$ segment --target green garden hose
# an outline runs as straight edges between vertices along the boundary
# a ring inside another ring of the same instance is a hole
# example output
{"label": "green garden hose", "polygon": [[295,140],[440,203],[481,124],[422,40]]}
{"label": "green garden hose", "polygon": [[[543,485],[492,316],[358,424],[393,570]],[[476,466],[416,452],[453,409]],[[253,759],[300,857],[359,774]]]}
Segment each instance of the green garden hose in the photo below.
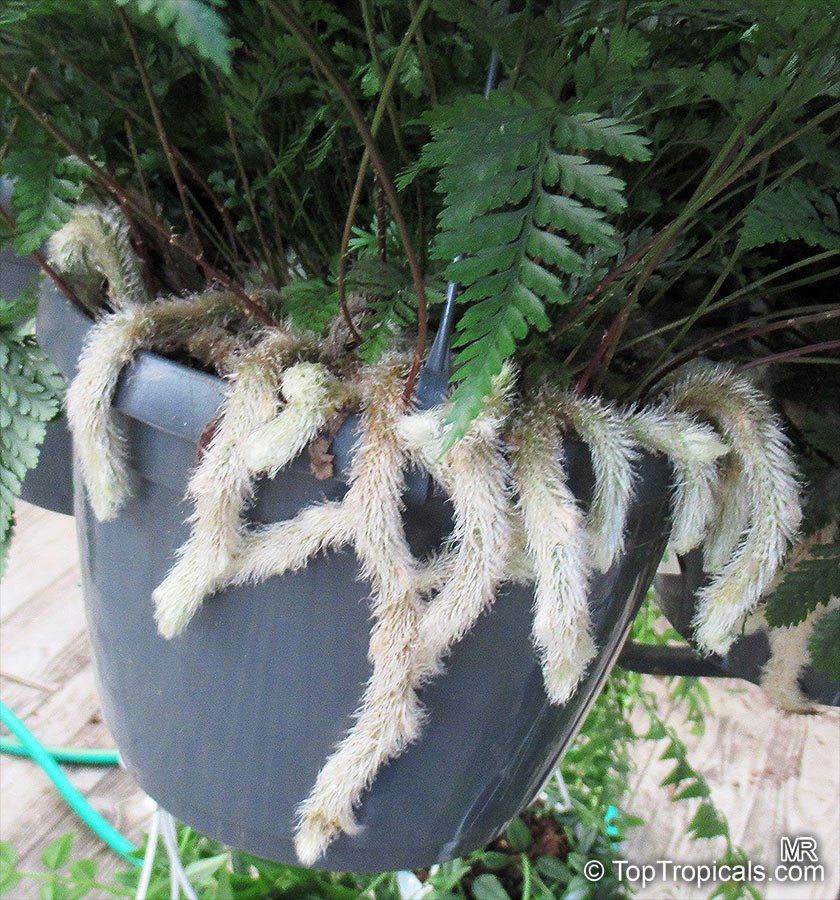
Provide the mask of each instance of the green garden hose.
{"label": "green garden hose", "polygon": [[[20,742],[19,748],[17,742],[4,740],[3,744],[15,748],[3,751],[29,756],[38,764],[51,780],[69,805],[91,829],[98,836],[117,853],[136,866],[141,865],[141,861],[134,855],[137,851],[133,844],[121,834],[96,811],[70,782],[61,770],[53,755],[39,742],[19,718],[4,703],[0,702],[0,720]],[[85,752],[66,748],[66,752],[75,755]],[[100,754],[104,751],[93,751]]]}
{"label": "green garden hose", "polygon": [[[119,755],[117,751],[105,748],[59,747],[45,746],[44,750],[57,762],[79,765],[104,766],[119,766]],[[21,757],[32,758],[32,753],[24,744],[17,740],[6,738],[0,738],[0,752]]]}

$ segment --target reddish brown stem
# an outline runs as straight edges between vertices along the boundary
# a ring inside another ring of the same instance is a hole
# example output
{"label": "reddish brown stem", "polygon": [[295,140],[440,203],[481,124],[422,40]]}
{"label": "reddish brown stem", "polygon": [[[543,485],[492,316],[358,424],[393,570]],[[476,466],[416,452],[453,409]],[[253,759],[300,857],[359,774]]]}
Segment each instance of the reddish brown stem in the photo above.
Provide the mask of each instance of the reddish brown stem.
{"label": "reddish brown stem", "polygon": [[[28,98],[23,96],[20,90],[4,73],[0,72],[0,83],[33,117],[38,123],[72,154],[76,156],[98,181],[114,196],[118,203],[124,203],[155,231],[196,264],[201,265],[199,254],[162,223],[142,201],[122,187],[110,172],[97,164],[86,154]],[[277,327],[277,323],[268,313],[225,274],[211,265],[205,259],[204,264],[207,268],[210,278],[218,282],[235,296],[248,312],[258,318],[266,325]]]}
{"label": "reddish brown stem", "polygon": [[166,157],[168,165],[174,180],[187,225],[188,232],[197,252],[197,262],[201,267],[208,282],[211,278],[211,272],[204,258],[204,250],[195,223],[192,211],[168,135],[165,128],[146,68],[130,27],[127,16],[121,8],[117,12],[133,58],[141,80],[142,86],[148,102],[157,133]]}
{"label": "reddish brown stem", "polygon": [[387,172],[387,168],[378,145],[372,135],[362,112],[309,28],[290,5],[273,0],[268,0],[269,9],[282,21],[304,46],[314,66],[319,69],[335,89],[348,112],[369,154],[371,163],[385,193],[396,226],[401,237],[418,300],[418,335],[413,362],[405,385],[404,398],[408,401],[412,395],[425,350],[428,311],[423,278],[417,254],[398,199],[394,185]]}
{"label": "reddish brown stem", "polygon": [[621,263],[607,274],[598,285],[573,307],[570,312],[559,321],[555,327],[555,331],[562,332],[574,322],[583,310],[597,299],[614,282],[633,267],[651,248],[661,236],[661,231],[647,241],[632,254],[624,259]]}
{"label": "reddish brown stem", "polygon": [[632,298],[627,300],[604,333],[597,349],[578,381],[575,390],[575,397],[583,396],[590,380],[594,375],[601,363],[608,348],[618,337],[632,305]]}
{"label": "reddish brown stem", "polygon": [[283,230],[281,226],[281,211],[274,182],[270,175],[272,167],[268,149],[263,147],[263,158],[267,173],[266,184],[269,195],[275,246],[284,284],[288,284],[291,279],[286,251],[283,239]]}
{"label": "reddish brown stem", "polygon": [[648,387],[652,386],[679,367],[706,352],[723,348],[732,344],[758,337],[783,329],[829,321],[840,317],[840,307],[806,315],[785,317],[781,321],[769,322],[759,325],[754,322],[746,322],[721,332],[714,336],[698,342],[673,358],[654,372],[650,377]]}
{"label": "reddish brown stem", "polygon": [[277,288],[279,279],[272,263],[273,255],[270,251],[260,216],[253,198],[250,181],[242,159],[232,117],[229,112],[225,112],[225,118],[228,135],[242,185],[247,206],[251,214],[259,243],[265,258],[265,265],[268,269],[268,278],[272,287]]}
{"label": "reddish brown stem", "polygon": [[765,150],[760,152],[734,172],[715,192],[716,194],[730,187],[733,183],[766,160],[776,152],[810,131],[834,115],[840,113],[840,103],[837,103],[811,118],[807,123],[778,141]]}
{"label": "reddish brown stem", "polygon": [[584,307],[596,299],[613,283],[641,260],[662,236],[662,231],[653,236],[633,253],[624,259],[622,263],[611,271],[582,301]]}
{"label": "reddish brown stem", "polygon": [[386,262],[386,236],[385,213],[385,199],[384,192],[378,178],[375,181],[377,208],[377,240],[378,254],[380,261]]}
{"label": "reddish brown stem", "polygon": [[134,133],[128,118],[124,118],[124,126],[129,145],[129,149],[144,199],[147,205],[151,208],[153,204],[146,180],[143,174],[139,153],[137,149]]}
{"label": "reddish brown stem", "polygon": [[749,361],[737,367],[734,373],[741,373],[754,368],[782,362],[799,357],[825,351],[840,350],[840,340],[832,340],[784,351],[761,358]]}
{"label": "reddish brown stem", "polygon": [[636,285],[605,333],[596,351],[578,382],[575,392],[576,397],[583,396],[589,381],[599,368],[603,377],[612,359],[615,349],[629,317],[632,308],[635,304],[644,285],[671,245],[680,231],[676,230],[653,256],[640,275]]}
{"label": "reddish brown stem", "polygon": [[[10,125],[7,136],[0,151],[0,164],[6,158],[17,130],[19,123],[19,116],[15,115]],[[29,71],[23,89],[23,95],[28,97],[32,89],[35,79],[38,75],[38,71],[36,67],[32,67]]]}
{"label": "reddish brown stem", "polygon": [[120,207],[129,227],[133,246],[142,264],[144,282],[149,296],[153,298],[157,296],[157,285],[148,248],[133,214],[124,202],[120,202]]}
{"label": "reddish brown stem", "polygon": [[[425,38],[422,27],[418,27],[415,39],[418,50],[418,56],[427,86],[432,107],[438,106],[438,96],[434,74],[429,57]],[[417,14],[417,6],[415,0],[408,0],[409,11],[412,17]]]}
{"label": "reddish brown stem", "polygon": [[[259,266],[248,245],[237,232],[228,211],[207,181],[184,154],[176,147],[172,147],[172,152],[191,180],[210,201],[224,225],[233,253],[239,250],[255,268]],[[117,95],[110,91],[102,84],[82,70],[75,60],[47,42],[35,36],[35,40],[53,54],[91,88],[117,107],[133,122],[148,132],[156,133],[155,126],[139,114]],[[43,79],[43,75],[39,72],[39,76]]]}
{"label": "reddish brown stem", "polygon": [[362,336],[354,324],[347,300],[346,291],[346,282],[349,259],[349,245],[355,211],[359,204],[364,183],[364,169],[360,168],[355,182],[343,228],[340,246],[339,268],[337,280],[339,305],[341,312],[352,338],[357,344],[362,342]]}

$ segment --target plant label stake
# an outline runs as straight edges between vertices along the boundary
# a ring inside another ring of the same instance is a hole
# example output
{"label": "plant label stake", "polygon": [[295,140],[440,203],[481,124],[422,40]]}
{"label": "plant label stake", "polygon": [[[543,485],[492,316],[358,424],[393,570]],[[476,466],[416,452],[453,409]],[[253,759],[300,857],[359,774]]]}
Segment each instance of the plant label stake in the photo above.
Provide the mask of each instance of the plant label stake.
{"label": "plant label stake", "polygon": [[[442,404],[447,398],[452,369],[450,351],[455,315],[455,309],[460,287],[456,282],[450,282],[447,288],[444,308],[438,330],[418,381],[416,392],[416,406],[418,410],[427,410]],[[414,468],[406,475],[406,501],[415,504],[423,504],[427,500],[431,485],[431,475],[425,470]],[[493,89],[497,86],[500,72],[500,61],[497,54],[492,52],[484,90],[484,98],[488,99]]]}

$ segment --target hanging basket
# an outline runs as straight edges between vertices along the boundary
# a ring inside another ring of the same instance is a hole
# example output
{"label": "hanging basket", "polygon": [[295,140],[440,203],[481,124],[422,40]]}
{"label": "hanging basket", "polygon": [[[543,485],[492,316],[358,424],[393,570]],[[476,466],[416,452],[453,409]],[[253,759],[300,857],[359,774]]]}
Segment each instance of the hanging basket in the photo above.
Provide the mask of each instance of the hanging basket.
{"label": "hanging basket", "polygon": [[[167,642],[156,631],[151,596],[188,534],[189,505],[183,500],[201,434],[223,400],[224,381],[143,351],[122,374],[114,401],[131,448],[134,493],[113,521],[97,522],[77,484],[75,503],[87,617],[103,711],[129,772],[160,805],[205,834],[254,854],[293,864],[297,859],[293,845],[296,806],[308,794],[322,764],[351,725],[368,677],[369,586],[358,578],[358,564],[352,552],[332,552],[312,560],[304,570],[251,586],[224,590],[203,604],[182,635]],[[316,864],[324,869],[366,871],[417,868],[463,855],[489,842],[537,794],[574,737],[613,664],[651,580],[667,539],[670,468],[663,457],[639,456],[638,485],[628,519],[624,556],[608,573],[593,576],[589,599],[598,654],[573,697],[562,707],[550,705],[531,640],[533,589],[510,584],[502,588],[491,611],[456,645],[444,673],[419,692],[428,716],[421,738],[380,771],[358,808],[359,833],[339,836]],[[259,485],[249,518],[257,524],[286,520],[313,502],[341,499],[347,490],[347,454],[337,453],[334,477],[316,480],[305,457]],[[63,374],[71,378],[90,322],[48,284],[39,307],[38,338]],[[413,552],[420,556],[436,551],[453,526],[447,498],[434,494],[423,503],[407,505],[404,524]],[[586,506],[594,480],[585,446],[571,442],[566,446],[569,487]]]}
{"label": "hanging basket", "polygon": [[[695,631],[692,623],[696,613],[696,597],[699,590],[710,579],[703,569],[701,550],[678,557],[680,573],[658,575],[655,582],[659,605],[677,632],[690,643],[694,643]],[[737,638],[725,656],[714,654],[703,661],[707,674],[717,677],[735,677],[761,685],[771,654],[771,648],[766,629],[760,629]],[[840,683],[807,665],[797,681],[804,697],[812,703],[840,707]],[[678,661],[672,660],[669,664],[679,668]]]}

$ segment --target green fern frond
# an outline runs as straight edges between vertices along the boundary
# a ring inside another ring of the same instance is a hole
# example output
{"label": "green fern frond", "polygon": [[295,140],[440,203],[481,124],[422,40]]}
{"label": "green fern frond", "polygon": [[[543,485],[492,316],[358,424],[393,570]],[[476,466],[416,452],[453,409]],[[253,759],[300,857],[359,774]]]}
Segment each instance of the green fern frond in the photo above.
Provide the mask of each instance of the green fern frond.
{"label": "green fern frond", "polygon": [[838,426],[840,426],[837,415],[830,415],[812,408],[805,408],[801,414],[801,419],[799,427],[808,445],[816,450],[825,457],[831,460],[840,468],[840,448],[837,441]]}
{"label": "green fern frond", "polygon": [[115,0],[118,6],[131,7],[143,14],[152,14],[162,29],[174,29],[178,41],[182,46],[193,48],[198,54],[216,65],[228,75],[231,70],[231,43],[225,22],[215,9],[224,6],[222,0]]}
{"label": "green fern frond", "polygon": [[813,668],[827,674],[835,681],[840,682],[840,609],[835,609],[827,614],[815,624],[809,643],[809,652]]}
{"label": "green fern frond", "polygon": [[323,136],[316,143],[305,165],[305,169],[309,171],[313,171],[319,168],[333,150],[338,128],[337,120],[330,125]]}
{"label": "green fern frond", "polygon": [[812,183],[798,179],[792,179],[773,191],[768,191],[761,195],[745,216],[740,236],[740,245],[743,250],[751,250],[773,243],[801,240],[810,246],[833,250],[840,249],[840,218],[835,200]]}
{"label": "green fern frond", "polygon": [[46,423],[57,414],[63,392],[63,381],[52,365],[35,345],[27,322],[20,319],[32,311],[33,296],[28,294],[16,301],[0,301],[0,576],[3,571],[14,524],[14,503],[19,494],[26,472],[37,464],[40,445],[44,438]]}
{"label": "green fern frond", "polygon": [[416,308],[407,301],[401,292],[388,297],[375,297],[369,303],[363,331],[363,342],[359,349],[359,355],[366,364],[375,364],[396,341],[399,334],[408,332],[415,324],[417,319]]}
{"label": "green fern frond", "polygon": [[358,259],[348,273],[347,284],[351,292],[365,295],[367,299],[366,313],[362,325],[363,342],[359,350],[360,356],[365,363],[372,364],[378,361],[386,351],[394,345],[399,334],[412,330],[417,320],[416,301],[410,276],[398,267],[383,261],[370,254],[365,254]]}
{"label": "green fern frond", "polygon": [[[584,156],[556,154],[557,179],[562,189],[571,194],[575,194],[596,204],[612,212],[622,212],[627,206],[622,193],[625,183],[620,179],[610,174],[612,170],[608,166],[592,163]],[[553,187],[558,182],[550,182]]]}
{"label": "green fern frond", "polygon": [[67,13],[67,5],[61,0],[4,0],[0,14],[0,29],[33,19],[39,16],[62,15]]}
{"label": "green fern frond", "polygon": [[17,298],[9,301],[0,301],[0,335],[14,326],[20,327],[22,323],[32,322],[37,310],[37,293],[33,286],[21,292]]}
{"label": "green fern frond", "polygon": [[432,256],[449,262],[445,275],[463,287],[459,302],[465,307],[454,343],[460,349],[454,381],[459,383],[454,394],[448,437],[450,445],[465,433],[502,366],[532,329],[547,330],[550,320],[545,306],[570,302],[563,278],[587,271],[582,251],[597,246],[613,254],[620,246],[606,213],[624,210],[623,183],[608,166],[565,151],[598,152],[631,160],[648,159],[647,141],[625,122],[588,113],[564,114],[551,102],[536,106],[517,93],[496,93],[488,100],[470,95],[426,115],[433,139],[425,148],[417,169],[438,169],[437,190],[445,196]]}
{"label": "green fern frond", "polygon": [[15,139],[4,162],[4,172],[14,183],[12,202],[17,228],[14,246],[18,255],[25,255],[39,249],[51,235],[69,221],[73,212],[73,204],[81,196],[88,171],[75,157],[63,155],[58,146],[33,120],[21,119]]}
{"label": "green fern frond", "polygon": [[284,286],[281,293],[281,306],[282,312],[296,328],[319,335],[323,335],[331,321],[339,312],[338,294],[335,287],[318,278],[297,279]]}
{"label": "green fern frond", "polygon": [[765,608],[765,618],[771,627],[786,627],[799,624],[820,605],[828,604],[833,597],[840,597],[840,542],[813,547],[810,551],[810,558],[804,560],[788,573],[775,590]]}
{"label": "green fern frond", "polygon": [[621,157],[629,161],[648,161],[651,157],[647,139],[639,135],[635,126],[614,118],[604,117],[588,112],[583,112],[563,118],[558,122],[555,140],[575,150],[602,151],[610,156]]}

